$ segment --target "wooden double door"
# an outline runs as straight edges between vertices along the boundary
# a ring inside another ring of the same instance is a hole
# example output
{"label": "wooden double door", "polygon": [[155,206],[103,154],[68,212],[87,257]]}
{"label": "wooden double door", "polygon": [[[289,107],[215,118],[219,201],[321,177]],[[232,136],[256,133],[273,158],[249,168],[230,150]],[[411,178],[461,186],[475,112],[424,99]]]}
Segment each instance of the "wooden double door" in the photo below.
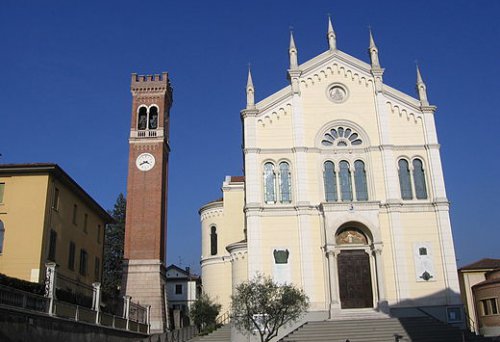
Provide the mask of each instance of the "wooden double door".
{"label": "wooden double door", "polygon": [[340,252],[337,260],[338,266],[339,291],[341,306],[342,309],[353,308],[369,308],[373,307],[373,296],[371,276],[370,265],[370,256],[363,250],[345,250]]}

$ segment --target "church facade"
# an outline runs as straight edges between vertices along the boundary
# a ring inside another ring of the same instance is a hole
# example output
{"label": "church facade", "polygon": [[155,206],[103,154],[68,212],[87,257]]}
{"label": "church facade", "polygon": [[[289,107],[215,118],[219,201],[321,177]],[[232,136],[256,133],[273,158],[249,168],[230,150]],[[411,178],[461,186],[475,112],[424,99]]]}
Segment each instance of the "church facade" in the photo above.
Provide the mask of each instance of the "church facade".
{"label": "church facade", "polygon": [[436,108],[428,102],[425,84],[417,67],[417,98],[385,85],[377,47],[370,31],[369,64],[337,49],[335,32],[329,20],[327,34],[328,50],[306,62],[298,64],[298,51],[292,35],[289,50],[288,86],[256,103],[253,98],[255,90],[250,72],[246,89],[248,105],[241,112],[243,131],[244,177],[226,177],[222,187],[223,198],[207,204],[200,209],[202,236],[202,253],[201,266],[204,291],[228,310],[233,287],[259,273],[273,277],[274,281],[291,283],[304,289],[310,300],[310,310],[325,313],[330,319],[357,308],[404,315],[417,307],[451,322],[463,319],[450,219],[434,117]]}

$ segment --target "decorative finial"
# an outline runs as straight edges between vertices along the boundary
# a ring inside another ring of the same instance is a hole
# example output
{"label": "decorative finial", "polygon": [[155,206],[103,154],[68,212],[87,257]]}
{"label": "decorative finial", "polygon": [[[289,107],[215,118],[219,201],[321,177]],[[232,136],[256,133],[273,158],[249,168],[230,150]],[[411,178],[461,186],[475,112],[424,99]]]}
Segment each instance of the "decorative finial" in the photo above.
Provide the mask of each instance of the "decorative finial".
{"label": "decorative finial", "polygon": [[290,44],[289,49],[296,49],[293,33],[293,27],[291,26],[289,27],[290,33]]}
{"label": "decorative finial", "polygon": [[374,41],[372,30],[371,26],[369,25],[368,25],[370,41],[369,46],[370,49],[374,48],[377,49],[376,45]]}
{"label": "decorative finial", "polygon": [[422,106],[429,106],[429,102],[427,96],[426,86],[421,75],[420,69],[418,64],[416,62],[417,81],[416,85],[416,89],[418,94],[421,105]]}
{"label": "decorative finial", "polygon": [[330,14],[328,14],[328,28],[327,37],[330,51],[336,50],[336,34],[335,34],[331,20]]}
{"label": "decorative finial", "polygon": [[251,109],[255,108],[254,88],[251,72],[251,66],[249,62],[248,64],[248,76],[246,90],[247,100],[247,104],[246,109]]}
{"label": "decorative finial", "polygon": [[418,63],[418,62],[416,59],[415,61],[417,76],[417,84],[422,83],[424,83],[422,78]]}
{"label": "decorative finial", "polygon": [[250,87],[254,88],[253,87],[253,82],[251,72],[251,63],[248,63],[248,75],[247,84],[247,88]]}
{"label": "decorative finial", "polygon": [[292,27],[290,30],[290,43],[289,50],[290,66],[290,70],[294,70],[298,69],[298,61],[297,50],[294,39]]}
{"label": "decorative finial", "polygon": [[371,61],[372,70],[380,70],[381,68],[379,61],[378,54],[378,49],[374,41],[374,40],[371,27],[369,25],[369,32],[370,42],[369,49],[368,49]]}

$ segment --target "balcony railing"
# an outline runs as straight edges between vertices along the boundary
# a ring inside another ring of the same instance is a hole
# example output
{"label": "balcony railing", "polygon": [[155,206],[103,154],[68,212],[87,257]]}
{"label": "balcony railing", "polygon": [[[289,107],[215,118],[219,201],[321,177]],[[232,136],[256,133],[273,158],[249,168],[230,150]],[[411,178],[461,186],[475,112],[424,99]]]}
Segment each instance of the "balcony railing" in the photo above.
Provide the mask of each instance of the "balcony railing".
{"label": "balcony railing", "polygon": [[132,130],[130,134],[131,139],[132,138],[151,138],[162,137],[164,136],[163,131],[162,129],[147,129],[145,130]]}
{"label": "balcony railing", "polygon": [[50,298],[15,289],[7,286],[0,285],[0,305],[15,307],[63,318],[70,319],[75,321],[88,323],[147,334],[149,333],[148,309],[135,303],[129,302],[129,312],[124,312],[124,316],[122,317],[101,312],[82,306],[56,300],[53,301],[52,312],[50,312]]}

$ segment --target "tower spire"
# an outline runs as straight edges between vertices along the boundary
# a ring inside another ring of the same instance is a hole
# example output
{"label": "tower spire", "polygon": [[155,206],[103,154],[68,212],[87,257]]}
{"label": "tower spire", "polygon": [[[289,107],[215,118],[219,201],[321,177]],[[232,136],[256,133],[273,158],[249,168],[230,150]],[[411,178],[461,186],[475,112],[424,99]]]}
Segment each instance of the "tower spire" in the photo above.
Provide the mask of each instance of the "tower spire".
{"label": "tower spire", "polygon": [[294,31],[290,30],[290,43],[289,50],[290,66],[290,70],[297,70],[298,68],[298,60],[297,49],[295,45],[293,34],[293,32]]}
{"label": "tower spire", "polygon": [[249,63],[248,70],[248,76],[246,88],[247,101],[247,105],[246,107],[247,109],[251,109],[255,108],[254,88],[251,72],[250,64]]}
{"label": "tower spire", "polygon": [[374,69],[378,70],[381,69],[381,68],[378,56],[378,49],[374,41],[374,40],[371,28],[369,28],[369,32],[370,42],[368,51],[369,51],[370,58],[371,62],[372,70]]}
{"label": "tower spire", "polygon": [[330,51],[336,50],[336,35],[332,24],[330,15],[328,15],[328,28],[327,37]]}
{"label": "tower spire", "polygon": [[422,106],[429,106],[429,104],[427,96],[426,86],[422,78],[420,70],[418,64],[416,66],[417,78],[416,89]]}

